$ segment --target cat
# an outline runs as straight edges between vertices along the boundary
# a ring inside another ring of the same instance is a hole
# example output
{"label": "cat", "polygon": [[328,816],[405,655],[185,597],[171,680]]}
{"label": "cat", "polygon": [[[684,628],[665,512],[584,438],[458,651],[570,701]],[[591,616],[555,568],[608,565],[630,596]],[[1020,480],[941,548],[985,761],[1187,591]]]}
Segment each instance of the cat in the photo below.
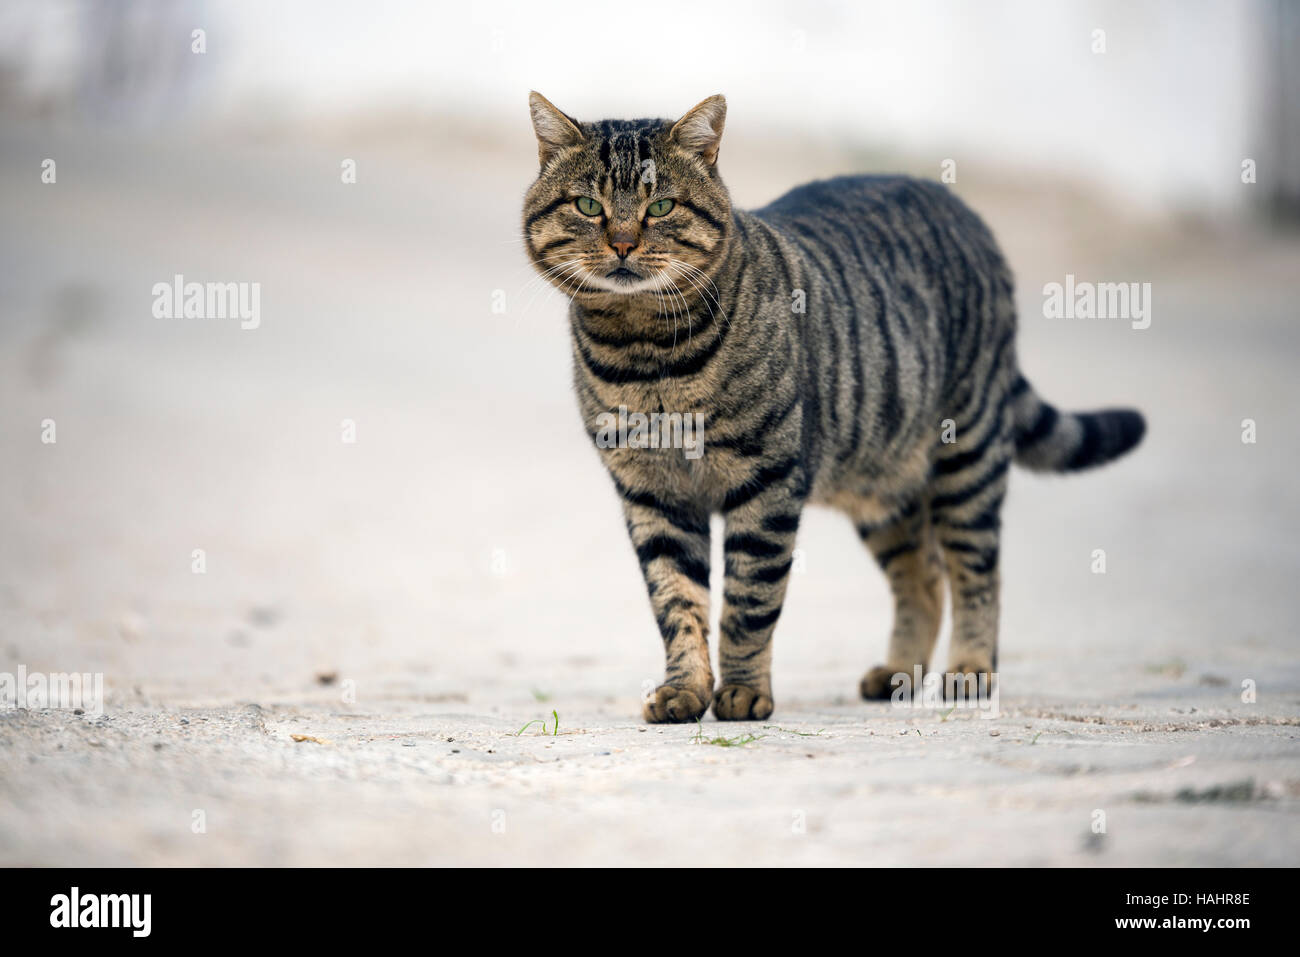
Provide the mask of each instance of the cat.
{"label": "cat", "polygon": [[[859,681],[864,699],[888,698],[894,675],[929,666],[948,589],[953,619],[949,675],[992,681],[997,665],[1000,512],[1011,462],[1034,470],[1069,471],[1106,463],[1136,446],[1145,432],[1144,418],[1133,409],[1063,414],[1040,399],[1017,368],[1012,276],[982,220],[941,184],[905,176],[850,176],[802,185],[754,213],[734,210],[717,168],[727,104],[720,94],[704,100],[678,120],[578,122],[535,92],[529,98],[541,169],[525,196],[522,225],[527,254],[540,273],[568,297],[575,387],[582,417],[617,490],[666,652],[666,680],[643,701],[647,722],[693,722],[711,706],[720,720],[763,720],[774,710],[769,662],[802,510],[810,502],[846,512],[891,584],[895,609],[887,659]],[[599,441],[612,419],[629,413],[704,415],[703,455],[645,442]],[[719,639],[720,682],[715,689],[708,642],[711,514],[724,518],[725,587]]]}

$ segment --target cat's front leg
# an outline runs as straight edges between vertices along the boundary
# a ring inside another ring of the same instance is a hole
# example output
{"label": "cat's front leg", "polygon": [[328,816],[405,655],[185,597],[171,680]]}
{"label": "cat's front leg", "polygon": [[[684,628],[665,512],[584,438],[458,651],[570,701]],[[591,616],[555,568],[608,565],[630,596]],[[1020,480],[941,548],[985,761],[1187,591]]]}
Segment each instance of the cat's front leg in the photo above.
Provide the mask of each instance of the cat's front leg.
{"label": "cat's front leg", "polygon": [[708,645],[710,536],[707,511],[619,481],[616,476],[615,483],[623,504],[628,530],[646,582],[651,604],[665,646],[666,680],[643,700],[643,719],[653,723],[694,721],[704,714],[712,695],[713,681]]}
{"label": "cat's front leg", "polygon": [[770,669],[772,636],[784,602],[802,503],[793,475],[787,481],[775,483],[725,511],[725,587],[719,639],[721,682],[713,698],[714,715],[721,720],[764,720],[774,711]]}

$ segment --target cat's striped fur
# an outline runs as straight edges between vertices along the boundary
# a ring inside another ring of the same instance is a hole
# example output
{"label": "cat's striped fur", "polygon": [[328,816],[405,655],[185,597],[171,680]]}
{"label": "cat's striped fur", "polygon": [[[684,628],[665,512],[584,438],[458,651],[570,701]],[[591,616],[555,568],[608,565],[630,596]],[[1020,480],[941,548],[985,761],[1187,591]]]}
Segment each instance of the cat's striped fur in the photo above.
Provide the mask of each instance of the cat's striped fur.
{"label": "cat's striped fur", "polygon": [[[864,675],[860,692],[869,698],[889,696],[891,675],[929,664],[949,583],[954,612],[949,673],[992,673],[997,662],[999,513],[1012,460],[1034,469],[1065,471],[1107,462],[1137,444],[1145,426],[1136,411],[1061,414],[1040,399],[1017,370],[1012,278],[987,228],[945,186],[905,177],[848,177],[805,185],[753,214],[734,210],[715,165],[726,111],[722,96],[709,98],[677,122],[652,120],[577,123],[536,93],[530,98],[542,169],[525,197],[523,232],[532,261],[571,299],[571,326],[576,391],[588,433],[598,434],[600,414],[620,410],[705,413],[704,456],[692,461],[677,449],[601,448],[619,496],[667,652],[667,680],[644,703],[648,721],[693,721],[710,705],[720,719],[763,719],[772,712],[771,643],[784,598],[802,507],[812,502],[846,512],[891,582],[897,606],[887,662]],[[725,519],[725,588],[719,640],[720,681],[715,691],[708,644],[710,531],[713,512]],[[676,200],[671,213],[653,218],[646,210],[660,197]],[[574,204],[582,196],[601,204],[600,216],[585,216]]]}

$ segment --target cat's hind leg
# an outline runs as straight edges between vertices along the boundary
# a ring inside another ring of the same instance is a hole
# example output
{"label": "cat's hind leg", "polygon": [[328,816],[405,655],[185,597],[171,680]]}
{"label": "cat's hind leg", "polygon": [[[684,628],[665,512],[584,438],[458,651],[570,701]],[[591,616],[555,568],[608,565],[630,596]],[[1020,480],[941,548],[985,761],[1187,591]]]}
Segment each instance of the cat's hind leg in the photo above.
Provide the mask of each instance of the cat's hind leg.
{"label": "cat's hind leg", "polygon": [[944,566],[934,536],[927,505],[917,502],[884,524],[858,522],[856,528],[889,580],[895,603],[894,618],[886,663],[869,669],[860,682],[860,694],[867,699],[889,699],[894,691],[893,676],[904,672],[913,683],[915,667],[927,668],[940,628],[944,602]]}
{"label": "cat's hind leg", "polygon": [[953,623],[945,691],[950,696],[958,679],[967,696],[973,696],[979,680],[991,688],[997,666],[1000,595],[999,551],[1000,541],[1000,512],[1006,491],[1009,466],[1015,448],[1007,425],[1000,414],[969,449],[939,460],[931,490],[931,510],[934,533],[946,565],[952,597]]}

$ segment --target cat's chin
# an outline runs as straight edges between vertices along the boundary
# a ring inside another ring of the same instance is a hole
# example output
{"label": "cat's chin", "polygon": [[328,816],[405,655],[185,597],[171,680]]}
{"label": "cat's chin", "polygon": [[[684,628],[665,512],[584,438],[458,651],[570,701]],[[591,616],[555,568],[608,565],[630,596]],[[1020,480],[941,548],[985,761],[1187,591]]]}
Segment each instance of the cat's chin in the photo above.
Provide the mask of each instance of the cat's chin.
{"label": "cat's chin", "polygon": [[612,278],[595,276],[588,276],[585,282],[586,288],[595,291],[625,296],[645,293],[666,291],[663,282],[657,276],[633,280],[616,277]]}

